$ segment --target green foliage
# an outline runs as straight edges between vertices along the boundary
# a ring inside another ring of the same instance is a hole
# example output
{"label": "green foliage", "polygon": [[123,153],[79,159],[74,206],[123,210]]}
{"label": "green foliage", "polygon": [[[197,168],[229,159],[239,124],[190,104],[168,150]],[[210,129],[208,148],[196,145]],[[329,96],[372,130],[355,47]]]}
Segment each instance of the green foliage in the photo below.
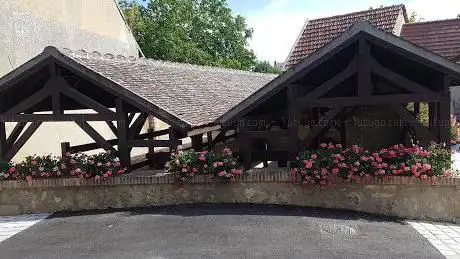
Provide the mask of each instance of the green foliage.
{"label": "green foliage", "polygon": [[203,65],[216,66],[247,70],[255,66],[255,55],[252,50],[247,49],[248,41],[252,36],[253,30],[247,26],[245,18],[239,15],[233,16],[230,8],[228,8],[226,0],[154,0],[146,1],[146,5],[140,5],[134,1],[122,0],[120,5],[128,24],[132,30],[135,37],[146,57],[155,59]]}
{"label": "green foliage", "polygon": [[242,168],[230,149],[226,148],[221,152],[217,152],[204,150],[200,152],[190,150],[175,152],[171,154],[171,160],[166,163],[166,170],[169,172],[175,173],[177,182],[181,184],[188,183],[196,175],[212,175],[222,181],[228,181],[232,179],[236,176],[242,174]]}
{"label": "green foliage", "polygon": [[452,161],[451,153],[450,149],[446,148],[446,147],[439,144],[433,143],[428,147],[429,155],[427,158],[427,162],[431,165],[434,175],[439,176],[443,175],[446,171],[451,169]]}
{"label": "green foliage", "polygon": [[266,61],[257,61],[255,66],[253,69],[254,72],[268,73],[279,74],[283,71],[280,68],[270,64],[270,62]]}

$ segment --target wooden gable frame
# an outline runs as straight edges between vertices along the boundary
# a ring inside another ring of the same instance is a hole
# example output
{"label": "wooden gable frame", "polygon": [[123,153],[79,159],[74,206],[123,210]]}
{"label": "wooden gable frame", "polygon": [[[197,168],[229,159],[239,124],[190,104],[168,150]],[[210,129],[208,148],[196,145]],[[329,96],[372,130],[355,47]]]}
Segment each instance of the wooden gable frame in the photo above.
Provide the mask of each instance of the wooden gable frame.
{"label": "wooden gable frame", "polygon": [[[38,56],[4,77],[0,79],[0,161],[10,161],[14,156],[30,138],[43,122],[62,121],[73,121],[94,140],[97,146],[106,150],[115,151],[113,145],[118,145],[118,154],[123,165],[130,166],[130,152],[133,147],[166,147],[175,148],[181,143],[174,138],[169,140],[154,140],[150,137],[157,133],[139,134],[150,113],[171,125],[171,129],[178,132],[171,135],[179,137],[185,134],[190,127],[187,123],[162,110],[131,92],[103,77],[87,68],[80,66],[74,61],[58,52],[55,48],[48,47]],[[48,69],[49,75],[45,83],[34,93],[15,104],[8,107],[3,100],[5,91],[22,91],[15,85],[44,68]],[[116,99],[116,107],[108,107],[70,85],[62,75],[62,69],[69,70],[107,92]],[[105,140],[87,121],[101,121],[106,122],[110,129],[117,137],[116,141]],[[77,103],[86,109],[92,109],[97,113],[85,114],[64,113],[64,101],[63,96]],[[45,100],[51,100],[51,105],[47,109],[48,113],[34,113],[38,105]],[[5,122],[17,122],[12,132],[7,137],[5,127]]]}
{"label": "wooden gable frame", "polygon": [[[337,120],[342,121],[353,111],[353,107],[376,105],[384,105],[391,109],[415,131],[418,141],[423,145],[427,145],[430,141],[449,142],[449,125],[440,126],[449,120],[450,110],[450,100],[449,89],[451,82],[460,79],[460,66],[444,58],[420,48],[392,35],[385,33],[365,22],[358,22],[344,34],[284,73],[224,115],[220,119],[220,123],[228,125],[233,122],[237,122],[241,132],[240,143],[247,149],[251,145],[248,139],[254,136],[259,139],[265,135],[267,139],[272,137],[272,132],[251,132],[242,127],[245,116],[251,111],[285,88],[287,88],[287,98],[289,122],[298,116],[300,111],[308,110],[309,113],[318,113],[319,108],[330,110],[323,116],[316,116],[316,125],[312,126],[307,136],[302,141],[298,136],[297,127],[290,125],[288,129],[291,142],[291,154],[298,150],[300,146],[312,146],[318,138],[332,126],[327,121]],[[379,63],[371,53],[371,46],[383,47],[435,72],[440,75],[432,78],[436,81],[436,90],[420,83],[416,82],[386,66]],[[299,79],[308,80],[309,73],[333,57],[352,45],[357,47],[352,57],[343,70],[338,72],[318,86],[304,86]],[[417,108],[420,102],[430,103],[431,111],[430,120],[433,126],[425,127],[418,122],[413,112],[408,111],[404,106],[408,103],[414,103]],[[375,86],[373,79],[375,75],[406,91],[392,94],[374,94]],[[356,78],[356,94],[352,96],[341,96],[325,97],[329,93],[352,77]],[[244,164],[248,166],[251,155],[240,154],[245,159]],[[301,88],[310,89],[306,94],[299,95]],[[343,131],[343,126],[337,125],[338,130]]]}

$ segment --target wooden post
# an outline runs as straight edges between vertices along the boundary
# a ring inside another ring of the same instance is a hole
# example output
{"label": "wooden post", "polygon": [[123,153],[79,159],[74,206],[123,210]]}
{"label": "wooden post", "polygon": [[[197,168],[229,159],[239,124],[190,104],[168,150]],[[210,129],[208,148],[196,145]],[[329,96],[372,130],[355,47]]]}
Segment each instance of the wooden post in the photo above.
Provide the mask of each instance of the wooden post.
{"label": "wooden post", "polygon": [[[175,129],[172,127],[170,127],[169,130],[169,140],[175,140],[177,139],[177,135]],[[177,146],[175,147],[171,146],[170,148],[170,152],[174,152],[172,151],[177,150]]]}
{"label": "wooden post", "polygon": [[67,152],[70,152],[70,143],[68,142],[62,142],[61,145],[61,155],[62,157],[66,157]]}
{"label": "wooden post", "polygon": [[240,120],[238,124],[238,137],[237,135],[240,158],[244,168],[245,169],[247,170],[251,168],[252,152],[252,141],[243,134],[247,131],[247,125],[245,125],[245,121],[244,120]]}
{"label": "wooden post", "polygon": [[449,79],[447,75],[443,75],[441,80],[442,92],[442,100],[438,103],[439,109],[438,108],[439,114],[439,143],[445,143],[447,148],[450,148],[450,132],[451,128],[450,121],[450,107],[451,101],[449,89]]}
{"label": "wooden post", "polygon": [[436,139],[433,139],[438,142],[439,142],[439,112],[438,110],[439,106],[437,102],[432,102],[428,103],[429,123],[429,127],[431,132],[433,133]]}
{"label": "wooden post", "polygon": [[6,131],[5,122],[0,122],[0,163],[3,162],[8,162],[5,158],[7,152],[6,137]]}
{"label": "wooden post", "polygon": [[194,149],[196,151],[200,151],[203,145],[203,136],[202,134],[198,134],[198,135],[191,136],[191,141],[192,149]]}
{"label": "wooden post", "polygon": [[371,76],[370,53],[370,47],[367,41],[363,38],[359,39],[358,62],[358,96],[363,97],[367,97],[371,95],[373,89],[371,80]]}
{"label": "wooden post", "polygon": [[288,88],[287,101],[289,109],[288,112],[288,127],[290,142],[289,158],[291,159],[295,158],[296,154],[300,147],[300,140],[298,136],[298,128],[300,124],[300,107],[295,100],[298,95],[298,86],[289,85]]}
{"label": "wooden post", "polygon": [[124,104],[122,99],[118,98],[116,101],[117,124],[118,142],[118,151],[121,164],[125,167],[129,167],[131,164],[131,159],[128,144],[128,131],[129,127],[128,114],[125,110]]}
{"label": "wooden post", "polygon": [[[5,156],[7,152],[6,133],[6,128],[5,123],[6,122],[2,121],[0,123],[0,162],[7,162],[9,161],[5,161]],[[0,114],[3,114],[4,110],[5,112],[5,107],[4,100],[3,96],[0,96]]]}

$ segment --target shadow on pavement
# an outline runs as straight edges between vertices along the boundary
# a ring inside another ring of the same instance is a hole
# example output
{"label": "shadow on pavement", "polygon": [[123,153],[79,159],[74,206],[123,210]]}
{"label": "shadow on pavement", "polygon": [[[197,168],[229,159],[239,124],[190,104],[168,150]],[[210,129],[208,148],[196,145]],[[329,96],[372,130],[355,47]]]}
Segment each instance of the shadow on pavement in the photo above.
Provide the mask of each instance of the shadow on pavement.
{"label": "shadow on pavement", "polygon": [[244,215],[289,216],[297,216],[347,220],[362,220],[378,222],[391,221],[406,225],[402,218],[386,216],[347,210],[305,207],[286,205],[254,204],[210,204],[202,203],[200,204],[177,205],[165,206],[157,206],[137,208],[121,209],[88,210],[80,211],[65,211],[52,214],[49,218],[55,218],[112,213],[117,212],[123,212],[126,217],[146,214],[169,215],[188,217],[206,215]]}

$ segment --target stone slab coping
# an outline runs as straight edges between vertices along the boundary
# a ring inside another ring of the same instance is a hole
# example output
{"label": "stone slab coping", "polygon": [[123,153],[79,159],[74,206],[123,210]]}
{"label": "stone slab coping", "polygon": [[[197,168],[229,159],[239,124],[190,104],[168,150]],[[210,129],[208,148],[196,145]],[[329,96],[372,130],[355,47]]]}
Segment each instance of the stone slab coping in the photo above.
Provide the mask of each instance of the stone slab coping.
{"label": "stone slab coping", "polygon": [[[45,179],[34,179],[30,181],[22,180],[12,180],[0,181],[0,188],[16,188],[39,187],[57,187],[80,186],[125,185],[167,184],[171,184],[175,183],[175,174],[160,174],[162,175],[140,176],[132,176],[128,175],[118,176],[102,179],[61,178]],[[374,185],[456,185],[460,185],[460,178],[456,177],[452,178],[440,177],[433,178],[424,181],[417,178],[405,176],[396,176],[388,178],[368,177],[359,178],[351,182],[346,182],[340,178],[334,178],[329,181],[333,184]],[[291,178],[290,174],[287,170],[259,169],[260,170],[250,171],[233,179],[230,183],[235,182],[290,182]],[[211,176],[207,175],[198,175],[192,178],[191,184],[210,183],[216,183],[215,179]]]}

